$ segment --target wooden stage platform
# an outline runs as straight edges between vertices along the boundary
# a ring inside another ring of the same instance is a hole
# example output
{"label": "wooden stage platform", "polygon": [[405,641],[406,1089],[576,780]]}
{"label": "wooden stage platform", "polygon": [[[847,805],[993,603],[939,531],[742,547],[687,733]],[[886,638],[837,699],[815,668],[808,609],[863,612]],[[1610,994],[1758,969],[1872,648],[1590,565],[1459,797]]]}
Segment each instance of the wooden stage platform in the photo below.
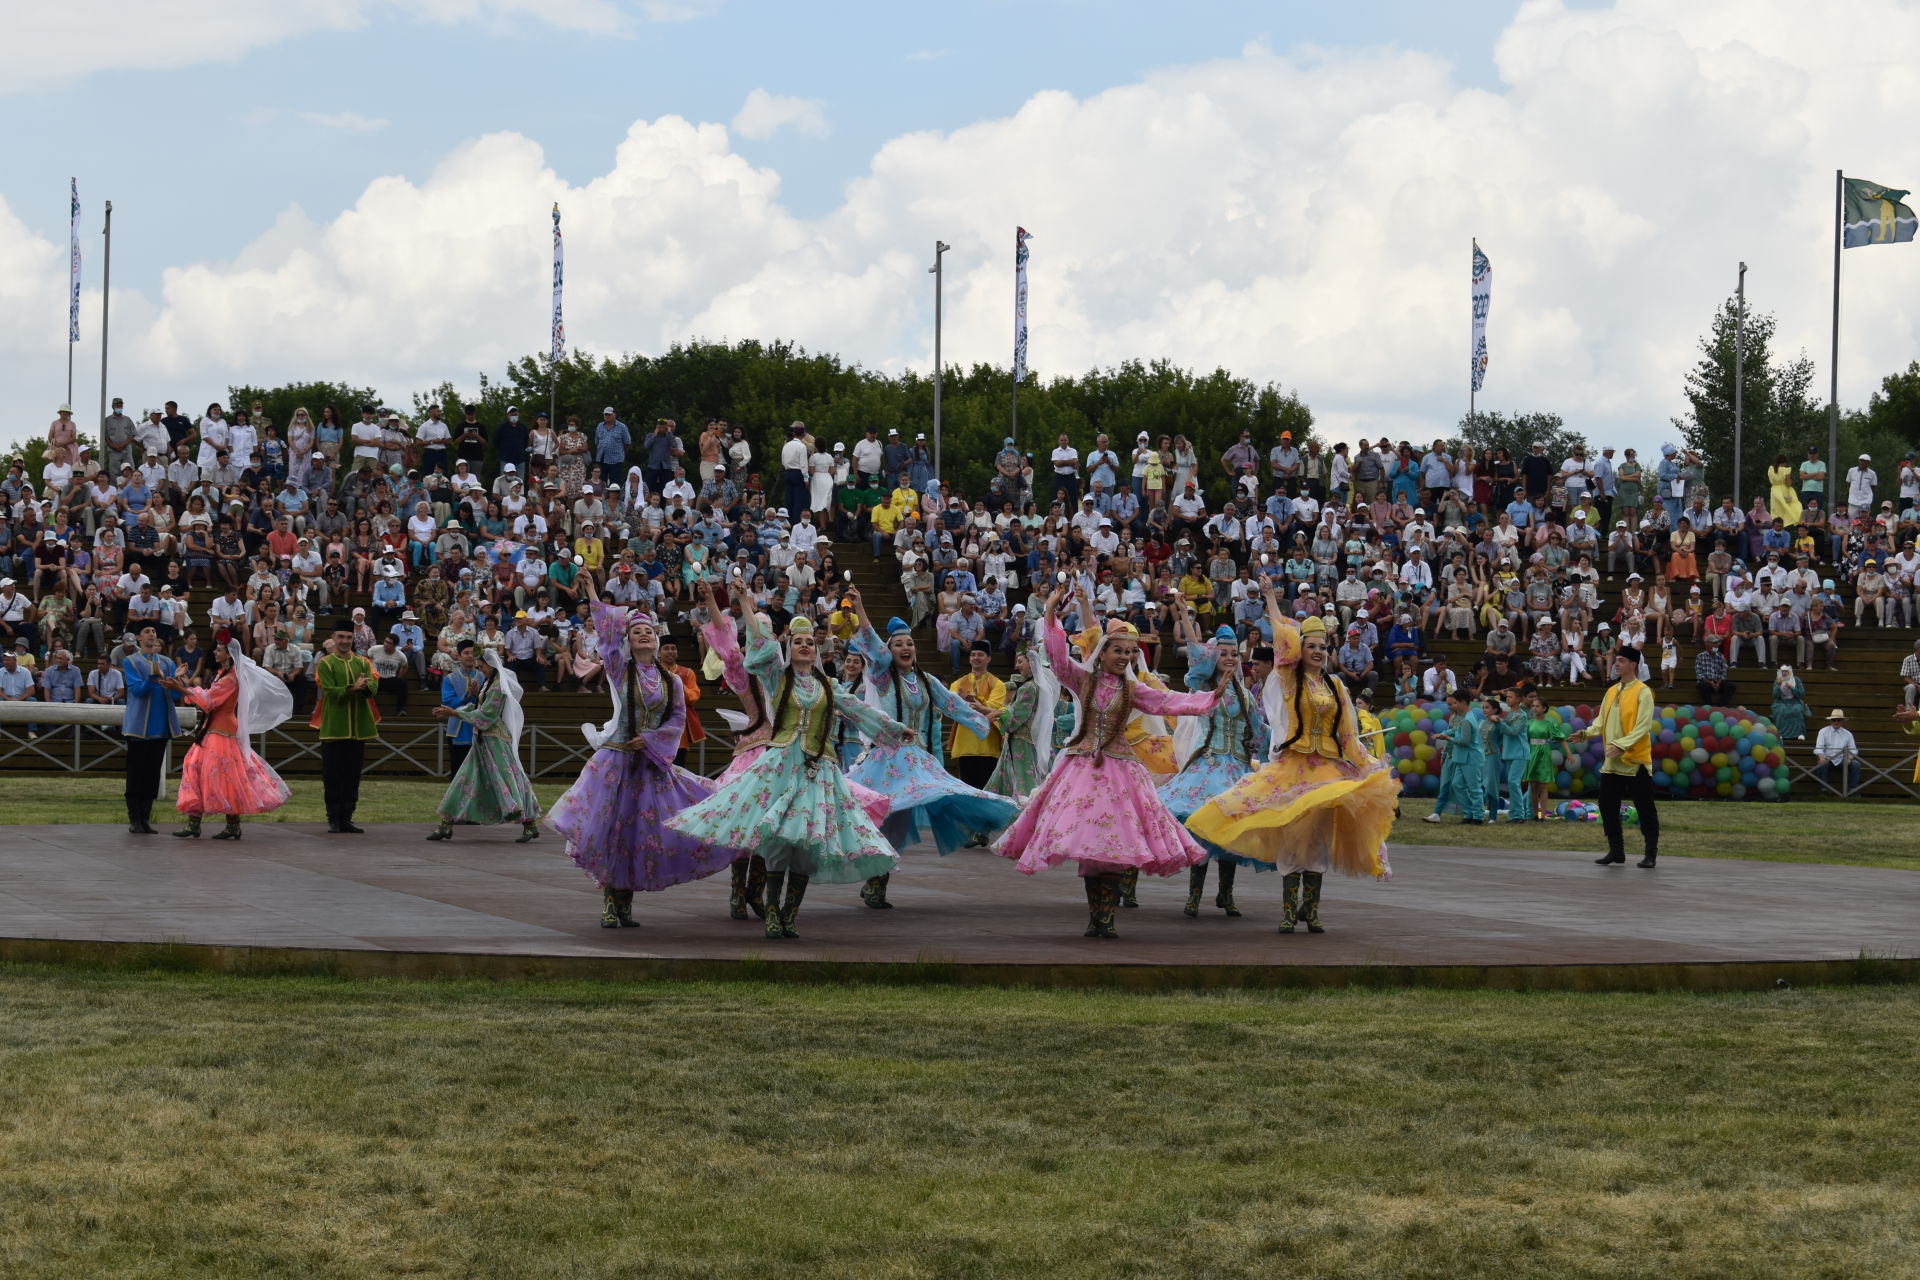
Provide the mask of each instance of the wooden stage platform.
{"label": "wooden stage platform", "polygon": [[728,919],[726,875],[635,899],[640,929],[600,930],[597,891],[567,860],[556,837],[517,846],[513,829],[458,828],[452,843],[425,842],[426,826],[376,826],[362,836],[329,836],[318,826],[250,822],[240,843],[131,836],[115,825],[9,827],[0,841],[0,959],[169,964],[253,972],[302,971],[417,977],[873,979],[1152,987],[1415,984],[1622,989],[1750,987],[1790,981],[1920,978],[1920,877],[1893,870],[1664,857],[1658,869],[1594,866],[1590,853],[1395,846],[1390,884],[1328,878],[1321,936],[1276,934],[1281,878],[1242,870],[1236,891],[1243,918],[1228,919],[1207,899],[1198,921],[1181,914],[1186,879],[1143,881],[1140,909],[1120,912],[1118,941],[1085,939],[1082,886],[1069,869],[1029,879],[986,851],[910,852],[892,884],[893,911],[865,909],[854,886],[814,886],[799,917],[799,940],[767,941],[758,922]]}

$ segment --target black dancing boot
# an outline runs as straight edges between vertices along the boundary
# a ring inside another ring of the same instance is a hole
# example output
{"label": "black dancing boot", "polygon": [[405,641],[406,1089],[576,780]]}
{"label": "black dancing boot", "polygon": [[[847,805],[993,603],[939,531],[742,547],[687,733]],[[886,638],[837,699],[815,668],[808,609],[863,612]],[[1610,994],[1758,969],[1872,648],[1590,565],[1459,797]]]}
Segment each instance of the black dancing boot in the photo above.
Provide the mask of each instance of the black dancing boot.
{"label": "black dancing boot", "polygon": [[1657,851],[1650,849],[1644,854],[1643,859],[1636,864],[1639,868],[1648,869],[1654,868],[1657,863]]}
{"label": "black dancing boot", "polygon": [[893,904],[886,900],[886,892],[890,878],[890,874],[869,878],[864,884],[860,894],[862,902],[871,909],[891,909]]}
{"label": "black dancing boot", "polygon": [[424,839],[431,841],[446,841],[451,839],[452,821],[443,819],[435,827]]}
{"label": "black dancing boot", "polygon": [[634,890],[615,890],[615,911],[619,927],[624,928],[639,927],[638,922],[634,920],[632,907]]}
{"label": "black dancing boot", "polygon": [[1302,872],[1289,872],[1283,878],[1283,913],[1282,920],[1278,928],[1278,933],[1289,934],[1294,932],[1298,916]]}
{"label": "black dancing boot", "polygon": [[1115,918],[1122,894],[1122,878],[1117,875],[1107,874],[1099,877],[1099,907],[1097,915],[1099,938],[1112,939],[1119,937],[1115,926]]}
{"label": "black dancing boot", "polygon": [[1624,864],[1626,860],[1624,852],[1615,852],[1611,851],[1602,857],[1595,860],[1596,865],[1611,865]]}
{"label": "black dancing boot", "polygon": [[228,815],[221,831],[215,834],[211,838],[217,840],[239,840],[241,836],[241,825],[240,818],[236,815]]}
{"label": "black dancing boot", "polygon": [[755,853],[749,860],[745,892],[745,905],[760,919],[764,920],[767,915],[767,867],[764,857]]}
{"label": "black dancing boot", "polygon": [[729,914],[732,919],[741,920],[748,918],[748,913],[745,897],[745,890],[747,875],[747,859],[734,860],[730,865],[730,873]]}
{"label": "black dancing boot", "polygon": [[619,927],[620,923],[616,908],[616,891],[610,888],[603,888],[602,907],[599,923],[603,929],[614,929]]}
{"label": "black dancing boot", "polygon": [[1197,918],[1207,876],[1207,863],[1203,861],[1190,867],[1189,892],[1182,913],[1189,918]]}
{"label": "black dancing boot", "polygon": [[1138,868],[1130,868],[1119,876],[1120,906],[1127,908],[1138,908],[1139,904],[1136,895],[1139,873]]}
{"label": "black dancing boot", "polygon": [[1219,890],[1214,899],[1214,905],[1222,909],[1229,918],[1237,918],[1242,914],[1235,905],[1233,894],[1236,866],[1230,862],[1222,862],[1220,867]]}
{"label": "black dancing boot", "polygon": [[159,834],[151,824],[152,801],[139,806],[137,810],[129,809],[130,822],[129,829],[131,833],[146,835]]}
{"label": "black dancing boot", "polygon": [[1304,924],[1310,934],[1320,934],[1326,932],[1319,919],[1318,908],[1321,896],[1323,873],[1304,872],[1299,917],[1300,923]]}
{"label": "black dancing boot", "polygon": [[185,825],[180,829],[172,833],[175,837],[184,838],[197,838],[201,835],[202,821],[201,815],[195,814],[186,815]]}
{"label": "black dancing boot", "polygon": [[1100,905],[1099,876],[1087,875],[1082,877],[1088,908],[1088,924],[1083,936],[1090,938],[1100,937]]}
{"label": "black dancing boot", "polygon": [[780,936],[785,940],[799,937],[794,927],[798,910],[804,897],[809,880],[806,876],[789,872],[784,900],[780,915]]}
{"label": "black dancing boot", "polygon": [[780,896],[787,879],[787,872],[770,873],[765,886],[766,899],[770,906],[766,913],[765,936],[769,939],[779,939],[783,937],[781,912],[779,906]]}

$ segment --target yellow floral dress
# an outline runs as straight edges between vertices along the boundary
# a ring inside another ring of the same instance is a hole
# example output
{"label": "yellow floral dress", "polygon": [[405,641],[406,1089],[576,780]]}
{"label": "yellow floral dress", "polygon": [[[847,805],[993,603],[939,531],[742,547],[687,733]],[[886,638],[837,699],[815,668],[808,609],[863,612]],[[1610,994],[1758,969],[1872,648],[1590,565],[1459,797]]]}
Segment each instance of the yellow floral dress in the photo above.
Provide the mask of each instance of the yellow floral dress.
{"label": "yellow floral dress", "polygon": [[1224,849],[1287,871],[1338,872],[1384,879],[1391,876],[1385,846],[1401,787],[1388,764],[1367,752],[1351,700],[1336,695],[1329,678],[1305,676],[1300,669],[1301,635],[1291,620],[1285,620],[1275,638],[1275,666],[1266,691],[1269,716],[1275,725],[1274,742],[1287,744],[1272,760],[1197,810],[1185,824],[1194,835]]}

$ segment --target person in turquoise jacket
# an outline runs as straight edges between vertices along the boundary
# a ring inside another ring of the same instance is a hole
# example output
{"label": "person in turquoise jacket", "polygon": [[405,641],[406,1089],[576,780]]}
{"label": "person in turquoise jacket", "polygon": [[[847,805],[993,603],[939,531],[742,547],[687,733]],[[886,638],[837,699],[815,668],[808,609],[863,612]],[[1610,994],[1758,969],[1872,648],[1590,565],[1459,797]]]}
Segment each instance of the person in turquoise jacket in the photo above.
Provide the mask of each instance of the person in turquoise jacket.
{"label": "person in turquoise jacket", "polygon": [[1423,820],[1438,823],[1449,804],[1458,806],[1466,824],[1479,825],[1485,810],[1485,755],[1482,736],[1483,716],[1477,703],[1466,692],[1456,691],[1446,699],[1451,715],[1448,728],[1436,735],[1445,747],[1440,786],[1435,798],[1434,811]]}
{"label": "person in turquoise jacket", "polygon": [[1496,817],[1501,782],[1505,780],[1509,804],[1509,822],[1524,822],[1530,819],[1531,803],[1525,777],[1530,750],[1527,731],[1528,718],[1518,689],[1507,690],[1505,703],[1490,698],[1487,705],[1487,721],[1491,741],[1487,754],[1487,817],[1490,822]]}

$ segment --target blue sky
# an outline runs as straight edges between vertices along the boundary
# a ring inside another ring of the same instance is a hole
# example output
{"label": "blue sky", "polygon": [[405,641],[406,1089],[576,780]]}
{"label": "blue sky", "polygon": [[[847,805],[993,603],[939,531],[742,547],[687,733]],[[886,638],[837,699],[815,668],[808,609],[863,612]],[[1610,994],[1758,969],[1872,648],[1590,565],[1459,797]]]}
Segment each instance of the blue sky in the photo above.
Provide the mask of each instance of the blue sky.
{"label": "blue sky", "polygon": [[[1470,239],[1494,262],[1486,409],[1557,411],[1591,436],[1649,449],[1670,436],[1697,341],[1746,260],[1751,305],[1777,315],[1781,351],[1808,350],[1825,377],[1833,170],[1920,188],[1909,123],[1920,115],[1920,2],[1851,0],[1845,24],[1801,0],[1462,0],[1458,4],[1028,3],[809,6],[726,0],[69,0],[0,8],[0,423],[0,440],[40,429],[65,390],[66,180],[80,176],[87,260],[77,398],[98,378],[99,202],[115,201],[113,390],[133,402],[206,402],[231,384],[321,377],[377,387],[396,404],[448,378],[463,389],[545,343],[552,201],[568,218],[568,331],[576,349],[653,352],[684,338],[788,338],[883,371],[931,366],[930,242],[949,241],[944,344],[949,360],[1007,362],[1012,227],[1033,230],[1031,362],[1045,377],[1141,357],[1231,370],[1299,392],[1327,435],[1428,437],[1453,429],[1466,403]],[[1920,247],[1862,249],[1847,260],[1840,398],[1855,406],[1920,348]]]}
{"label": "blue sky", "polygon": [[[0,96],[0,122],[10,140],[3,190],[32,229],[55,241],[66,236],[66,179],[79,176],[91,254],[96,250],[101,200],[115,202],[115,280],[152,289],[164,267],[184,259],[221,259],[268,228],[288,201],[323,223],[351,204],[376,176],[422,176],[461,140],[509,129],[539,140],[560,176],[580,183],[601,172],[632,120],[672,114],[726,123],[752,89],[823,101],[831,134],[735,140],[740,155],[780,169],[785,204],[800,217],[828,213],[887,138],[1009,114],[1042,88],[1088,96],[1163,66],[1230,56],[1255,39],[1276,47],[1389,45],[1427,50],[1450,60],[1462,84],[1493,86],[1492,39],[1516,8],[1513,0],[1462,0],[1449,6],[1395,0],[1376,4],[1194,3],[1177,8],[1145,3],[957,3],[953,5],[725,3],[705,17],[640,24],[620,39],[560,29],[524,16],[501,24],[445,24],[388,13],[353,31],[302,34],[228,62],[175,69],[97,72],[73,83],[57,121],[41,96]],[[349,112],[389,124],[370,133],[325,126],[302,117]]]}

